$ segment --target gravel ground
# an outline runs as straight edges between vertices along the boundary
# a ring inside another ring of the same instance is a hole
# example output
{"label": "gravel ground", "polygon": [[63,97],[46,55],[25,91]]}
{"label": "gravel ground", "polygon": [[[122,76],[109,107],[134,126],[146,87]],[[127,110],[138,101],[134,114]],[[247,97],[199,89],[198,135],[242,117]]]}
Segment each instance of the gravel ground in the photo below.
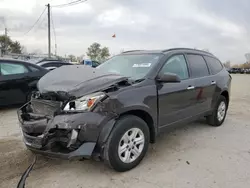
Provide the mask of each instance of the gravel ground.
{"label": "gravel ground", "polygon": [[[214,128],[206,125],[203,119],[202,120],[178,129],[170,133],[166,133],[158,137],[157,143],[150,146],[148,153],[140,165],[136,168],[128,172],[122,173],[118,173],[111,170],[102,163],[93,161],[67,161],[56,159],[48,159],[39,155],[37,164],[27,180],[27,187],[46,188],[78,187],[91,188],[123,188],[127,187],[140,188],[146,188],[150,187],[157,188],[174,188],[178,187],[183,188],[242,188],[249,187],[250,183],[250,124],[249,120],[250,110],[250,75],[233,75],[231,99],[228,115],[225,122],[222,127]],[[16,186],[21,174],[31,162],[34,156],[30,152],[26,150],[22,142],[16,115],[16,109],[5,109],[0,111],[0,187],[6,188]]]}

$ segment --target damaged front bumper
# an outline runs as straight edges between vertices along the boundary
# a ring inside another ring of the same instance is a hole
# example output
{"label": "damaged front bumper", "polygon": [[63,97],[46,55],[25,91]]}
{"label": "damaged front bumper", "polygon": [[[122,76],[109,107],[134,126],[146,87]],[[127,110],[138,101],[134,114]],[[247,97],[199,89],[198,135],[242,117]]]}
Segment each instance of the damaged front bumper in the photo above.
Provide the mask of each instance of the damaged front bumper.
{"label": "damaged front bumper", "polygon": [[[40,100],[34,100],[20,108],[18,111],[18,116],[21,129],[23,136],[23,140],[27,148],[37,153],[53,157],[56,157],[66,159],[72,159],[91,158],[95,154],[99,154],[102,146],[100,144],[100,136],[103,142],[108,135],[114,122],[111,117],[106,114],[104,114],[93,112],[71,113],[57,113],[58,108],[60,106],[59,102],[54,101]],[[104,129],[109,131],[103,131],[103,129],[107,124],[110,127]],[[99,135],[103,132],[106,135]]]}
{"label": "damaged front bumper", "polygon": [[[48,146],[43,147],[42,143],[44,138],[31,136],[23,132],[23,139],[25,144],[27,148],[36,153],[52,157],[60,158],[65,159],[80,159],[85,158],[87,159],[91,157],[96,145],[96,142],[87,142],[80,145],[78,149],[69,151],[71,150],[66,151],[66,148],[64,151],[59,149],[56,145],[48,147]],[[68,141],[71,142],[71,140]],[[54,146],[54,151],[53,149]]]}

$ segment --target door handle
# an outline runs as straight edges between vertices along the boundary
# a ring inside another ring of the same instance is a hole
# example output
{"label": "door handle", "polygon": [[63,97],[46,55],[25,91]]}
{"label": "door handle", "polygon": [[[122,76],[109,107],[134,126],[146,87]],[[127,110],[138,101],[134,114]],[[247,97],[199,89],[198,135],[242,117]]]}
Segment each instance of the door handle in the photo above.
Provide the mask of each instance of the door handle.
{"label": "door handle", "polygon": [[186,89],[189,90],[196,88],[193,86],[190,86]]}
{"label": "door handle", "polygon": [[216,83],[216,81],[212,81],[211,84],[211,85],[215,85]]}

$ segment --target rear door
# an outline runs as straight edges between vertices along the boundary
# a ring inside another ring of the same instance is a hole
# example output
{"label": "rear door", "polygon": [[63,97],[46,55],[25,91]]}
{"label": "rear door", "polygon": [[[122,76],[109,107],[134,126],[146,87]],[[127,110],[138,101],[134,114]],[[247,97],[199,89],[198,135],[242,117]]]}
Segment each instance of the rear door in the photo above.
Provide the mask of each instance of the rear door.
{"label": "rear door", "polygon": [[211,78],[207,64],[204,59],[202,55],[194,54],[186,54],[186,55],[190,69],[191,77],[194,81],[195,93],[196,96],[193,104],[196,108],[196,113],[197,115],[205,112],[209,110],[211,105],[213,93],[214,93],[214,83],[212,78]]}
{"label": "rear door", "polygon": [[224,74],[220,74],[220,73],[223,69],[223,66],[219,60],[214,57],[206,56],[204,56],[204,58],[206,61],[209,68],[210,74],[211,76],[209,77],[211,84],[213,96],[212,97],[212,104],[211,102],[210,106],[212,109],[213,105],[215,105],[217,98],[220,94],[221,93],[221,89],[219,88],[224,87],[217,84],[221,83],[225,83],[227,78],[227,77],[224,76]]}
{"label": "rear door", "polygon": [[26,96],[28,88],[27,82],[29,79],[29,69],[23,64],[18,62],[6,61],[1,61],[0,64],[0,70],[1,74],[0,81],[0,105],[7,105],[11,104],[24,103],[26,100]]}
{"label": "rear door", "polygon": [[172,73],[176,74],[180,77],[181,81],[180,83],[157,83],[158,95],[159,117],[159,127],[162,128],[179,121],[190,117],[194,115],[193,105],[193,101],[195,98],[194,82],[190,78],[187,63],[185,58],[183,54],[177,54],[170,57],[166,62],[158,74],[167,73]]}

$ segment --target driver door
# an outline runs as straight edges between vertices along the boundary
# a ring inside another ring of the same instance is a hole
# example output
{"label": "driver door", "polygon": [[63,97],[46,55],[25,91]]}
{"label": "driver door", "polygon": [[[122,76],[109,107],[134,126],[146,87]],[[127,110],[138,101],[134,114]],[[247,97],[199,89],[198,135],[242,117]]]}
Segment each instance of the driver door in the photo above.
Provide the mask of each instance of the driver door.
{"label": "driver door", "polygon": [[158,83],[157,87],[158,91],[158,96],[159,118],[159,129],[167,126],[173,124],[190,117],[195,114],[194,109],[194,103],[195,97],[194,82],[190,78],[187,63],[183,54],[178,54],[170,57],[166,62],[160,71],[159,74],[173,73],[179,76],[182,82],[178,83]]}

